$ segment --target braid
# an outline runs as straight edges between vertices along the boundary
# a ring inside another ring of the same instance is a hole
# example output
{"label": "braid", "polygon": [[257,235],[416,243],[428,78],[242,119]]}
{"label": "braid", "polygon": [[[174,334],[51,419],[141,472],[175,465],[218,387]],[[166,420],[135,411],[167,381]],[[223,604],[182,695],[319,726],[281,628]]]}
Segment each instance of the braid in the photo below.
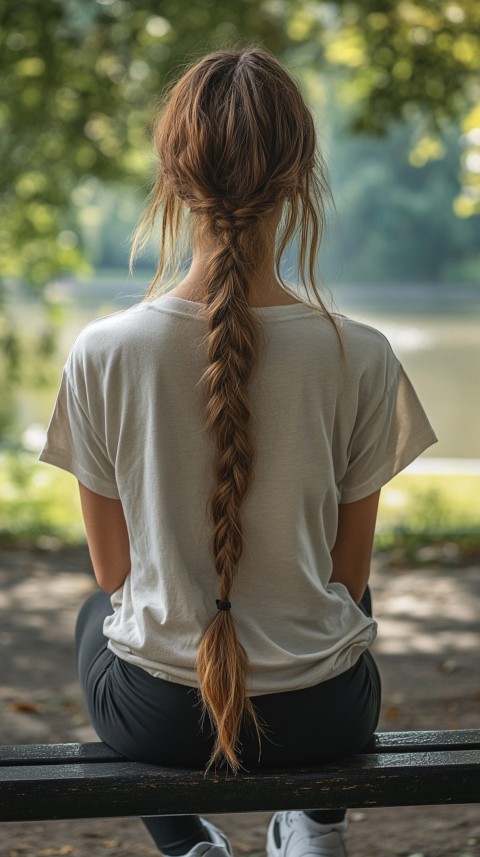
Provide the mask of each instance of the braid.
{"label": "braid", "polygon": [[[248,387],[257,351],[257,322],[248,305],[248,265],[244,247],[246,235],[259,220],[251,200],[248,206],[236,209],[223,203],[211,218],[211,231],[218,240],[217,248],[209,259],[206,277],[207,281],[208,367],[200,379],[206,384],[208,399],[205,415],[205,427],[213,434],[216,450],[215,474],[216,484],[210,502],[213,529],[211,547],[215,568],[220,579],[219,588],[220,602],[228,602],[244,547],[240,510],[251,480],[254,458],[254,450],[248,430],[251,414],[248,398]],[[228,609],[219,609],[209,625],[200,643],[197,660],[197,670],[204,709],[209,715],[216,730],[216,742],[208,767],[221,758],[225,758],[234,771],[238,771],[237,747],[239,732],[245,715],[252,720],[258,735],[261,730],[252,704],[246,694],[245,683],[248,660],[245,651],[236,637],[233,617]]]}

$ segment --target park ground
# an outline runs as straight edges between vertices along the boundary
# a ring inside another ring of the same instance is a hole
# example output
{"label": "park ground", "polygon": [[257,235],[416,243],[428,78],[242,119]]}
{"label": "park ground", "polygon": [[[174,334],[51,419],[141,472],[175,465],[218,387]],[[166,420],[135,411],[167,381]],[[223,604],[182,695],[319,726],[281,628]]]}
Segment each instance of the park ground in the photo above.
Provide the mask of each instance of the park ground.
{"label": "park ground", "polygon": [[[480,575],[478,566],[397,567],[391,561],[376,558],[370,580],[379,633],[372,649],[382,676],[383,700],[379,731],[479,728],[480,703],[479,645],[480,641]],[[73,624],[79,604],[95,587],[85,547],[58,551],[0,550],[1,666],[1,743],[69,742],[97,740],[83,707],[75,676],[72,639]],[[480,857],[480,815],[477,805],[388,808],[349,811],[349,857]],[[158,854],[139,819],[101,819],[89,820],[0,824],[0,857],[128,857]],[[263,856],[269,813],[249,814],[210,816],[231,837],[235,855]]]}

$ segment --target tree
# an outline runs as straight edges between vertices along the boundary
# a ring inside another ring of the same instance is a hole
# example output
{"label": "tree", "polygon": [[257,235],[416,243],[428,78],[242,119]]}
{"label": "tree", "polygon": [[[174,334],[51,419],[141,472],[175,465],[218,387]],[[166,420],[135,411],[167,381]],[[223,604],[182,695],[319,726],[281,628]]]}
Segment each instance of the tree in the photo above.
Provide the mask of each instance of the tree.
{"label": "tree", "polygon": [[464,217],[480,211],[480,111],[478,107],[480,54],[480,6],[476,0],[462,0],[461,6],[450,0],[363,0],[329,3],[317,0],[195,0],[183,5],[174,0],[84,0],[0,1],[0,48],[4,63],[0,95],[2,209],[0,213],[1,276],[14,275],[41,286],[60,269],[77,269],[82,263],[82,249],[79,245],[75,202],[87,177],[143,184],[149,167],[145,127],[156,97],[171,73],[191,58],[239,36],[254,39],[289,61],[296,72],[305,67],[317,75],[332,67],[338,71],[340,96],[355,107],[350,126],[355,133],[382,134],[392,119],[409,118],[421,109],[428,125],[414,145],[417,160],[425,162],[438,153],[438,138],[444,118],[460,118],[464,124],[464,189],[457,203],[457,214]]}
{"label": "tree", "polygon": [[[155,98],[169,76],[185,62],[239,34],[267,43],[274,52],[281,54],[285,45],[282,20],[271,16],[266,4],[255,0],[195,0],[183,5],[174,0],[82,0],[16,0],[0,0],[0,162],[0,305],[0,338],[2,402],[0,409],[0,429],[11,412],[9,395],[21,376],[25,347],[19,329],[5,309],[5,286],[25,283],[39,291],[60,271],[88,269],[81,242],[78,215],[86,186],[94,180],[137,185],[145,183],[149,165],[146,124],[154,108]],[[38,346],[42,355],[53,331],[46,329]]]}
{"label": "tree", "polygon": [[324,51],[324,61],[342,72],[340,95],[354,109],[350,125],[352,132],[380,135],[385,133],[393,120],[422,119],[414,125],[415,136],[412,140],[411,162],[419,167],[443,155],[442,138],[446,126],[452,120],[459,121],[463,129],[460,175],[463,187],[454,202],[454,213],[460,217],[469,217],[480,213],[480,4],[475,0],[366,0],[354,3],[343,0],[334,7],[329,26],[321,32],[319,41]]}
{"label": "tree", "polygon": [[255,2],[234,3],[199,0],[181,7],[173,0],[161,3],[147,0],[137,4],[122,0],[88,0],[82,3],[52,0],[13,3],[3,0],[1,22],[2,54],[6,72],[2,74],[1,144],[3,209],[0,218],[3,275],[15,275],[41,285],[61,268],[77,268],[83,256],[77,242],[75,197],[86,177],[95,176],[107,182],[116,179],[137,184],[144,181],[147,168],[145,123],[153,107],[154,98],[163,85],[169,72],[208,43],[218,43],[237,31],[267,39],[273,48],[281,52],[283,45],[278,39],[270,18]]}

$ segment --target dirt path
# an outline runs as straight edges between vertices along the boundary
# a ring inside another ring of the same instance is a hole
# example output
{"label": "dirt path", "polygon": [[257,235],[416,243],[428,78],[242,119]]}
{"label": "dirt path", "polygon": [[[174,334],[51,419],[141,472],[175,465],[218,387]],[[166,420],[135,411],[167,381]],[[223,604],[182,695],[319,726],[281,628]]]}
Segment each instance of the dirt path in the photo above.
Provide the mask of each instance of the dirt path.
{"label": "dirt path", "polygon": [[[373,650],[382,675],[383,703],[379,731],[479,727],[480,687],[479,655],[480,577],[479,568],[402,570],[398,571],[376,564],[371,579],[375,615],[380,626]],[[2,744],[96,740],[81,701],[74,668],[72,629],[79,604],[94,587],[86,549],[51,553],[20,551],[0,551],[0,642],[3,648],[0,669],[1,740]],[[480,857],[480,816],[478,806],[461,806],[350,810],[349,857],[376,857],[392,855],[430,857]],[[0,857],[77,857],[149,855],[158,854],[138,819],[0,824]],[[216,816],[216,820],[231,838],[236,854],[263,855],[268,813]]]}

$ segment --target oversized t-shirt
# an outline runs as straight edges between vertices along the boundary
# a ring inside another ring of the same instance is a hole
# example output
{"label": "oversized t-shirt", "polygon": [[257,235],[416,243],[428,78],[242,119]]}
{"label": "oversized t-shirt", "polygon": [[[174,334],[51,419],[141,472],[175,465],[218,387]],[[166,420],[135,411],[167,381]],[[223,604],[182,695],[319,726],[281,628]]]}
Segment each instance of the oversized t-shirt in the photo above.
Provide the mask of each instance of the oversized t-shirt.
{"label": "oversized t-shirt", "polygon": [[[329,318],[302,303],[252,309],[261,326],[257,358],[248,391],[252,414],[250,429],[255,451],[253,478],[240,512],[245,546],[230,597],[237,636],[248,656],[247,694],[256,695],[306,688],[348,670],[376,637],[377,622],[363,613],[342,583],[330,582],[339,504],[354,502],[376,491],[436,440],[411,384],[385,337],[373,328],[337,315],[344,352]],[[200,638],[215,613],[220,584],[209,549],[211,530],[208,500],[214,484],[214,442],[203,426],[206,396],[200,377],[208,364],[204,305],[166,294],[89,324],[77,337],[65,366],[60,391],[40,458],[73,473],[84,486],[103,496],[121,499],[130,538],[131,569],[123,585],[111,595],[113,612],[103,624],[109,647],[117,656],[167,680],[197,688],[195,662]]]}

